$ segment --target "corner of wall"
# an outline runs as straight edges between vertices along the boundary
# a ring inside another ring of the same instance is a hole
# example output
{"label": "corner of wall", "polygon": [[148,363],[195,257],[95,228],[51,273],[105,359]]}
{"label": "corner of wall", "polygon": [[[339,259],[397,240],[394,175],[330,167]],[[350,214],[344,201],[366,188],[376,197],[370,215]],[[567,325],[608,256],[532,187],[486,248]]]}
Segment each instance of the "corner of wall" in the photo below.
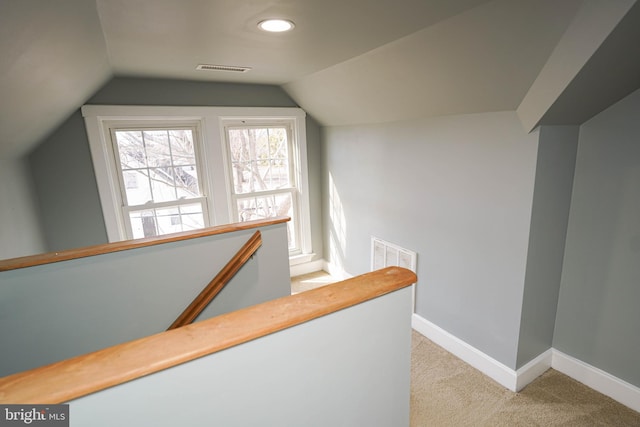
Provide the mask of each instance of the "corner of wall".
{"label": "corner of wall", "polygon": [[458,338],[418,315],[414,314],[412,318],[412,327],[416,331],[500,384],[513,392],[518,392],[536,379],[550,368],[554,369],[603,394],[636,411],[640,411],[640,388],[626,382],[608,373],[552,348],[548,349],[517,370],[511,369]]}

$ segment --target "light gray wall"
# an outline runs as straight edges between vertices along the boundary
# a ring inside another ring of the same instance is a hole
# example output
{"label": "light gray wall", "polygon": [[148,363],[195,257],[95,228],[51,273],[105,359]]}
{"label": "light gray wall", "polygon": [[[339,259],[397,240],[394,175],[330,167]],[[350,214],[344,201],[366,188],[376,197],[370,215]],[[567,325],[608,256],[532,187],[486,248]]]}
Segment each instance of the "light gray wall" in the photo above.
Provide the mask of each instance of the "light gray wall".
{"label": "light gray wall", "polygon": [[310,198],[310,210],[312,250],[315,255],[312,260],[323,259],[323,228],[322,205],[322,160],[321,137],[321,130],[320,126],[313,117],[307,115],[306,121],[307,137],[307,153],[308,175]]}
{"label": "light gray wall", "polygon": [[[73,248],[107,241],[84,123],[78,110],[49,138],[44,141],[30,156],[31,166],[36,187],[49,251]],[[244,106],[296,107],[295,103],[279,86],[203,82],[157,79],[127,78],[113,78],[89,100],[88,104],[121,105]],[[312,207],[311,222],[314,230],[313,251],[318,254],[322,253],[321,229],[320,200],[321,183],[318,178],[319,127],[310,116],[307,121],[308,160],[310,171],[310,195]],[[49,160],[54,158],[59,164]]]}
{"label": "light gray wall", "polygon": [[526,134],[514,111],[482,114],[452,116],[379,125],[323,128],[325,237],[325,258],[335,265],[342,266],[350,274],[360,274],[370,269],[370,240],[372,235],[418,252],[417,313],[423,317],[511,368],[515,368],[526,264],[538,142],[537,135]]}
{"label": "light gray wall", "polygon": [[40,218],[46,243],[46,251],[55,251],[104,243],[108,241],[104,224],[94,171],[82,115],[78,110],[28,156],[34,183],[35,192],[40,208]]}
{"label": "light gray wall", "polygon": [[202,426],[301,426],[310,427],[345,426],[389,427],[409,425],[410,382],[411,298],[410,287],[267,336],[70,402],[71,425],[110,426]]}
{"label": "light gray wall", "polygon": [[[167,329],[181,313],[253,234],[255,229],[199,238],[22,269],[0,272],[0,377],[160,332]],[[256,253],[203,312],[198,320],[291,294],[286,223],[261,228],[263,244]]]}
{"label": "light gray wall", "polygon": [[538,153],[529,243],[518,347],[517,369],[552,347],[556,311],[562,271],[562,266],[576,155],[579,128],[575,126],[543,126],[536,131],[539,136]]}
{"label": "light gray wall", "polygon": [[553,345],[557,349],[628,382],[640,387],[640,332],[640,308],[640,187],[640,91],[637,91],[581,126],[565,254]]}
{"label": "light gray wall", "polygon": [[145,78],[123,77],[115,77],[93,95],[86,104],[107,105],[165,105],[188,106],[235,106],[296,107],[297,105],[279,86],[270,85],[244,84]]}
{"label": "light gray wall", "polygon": [[0,259],[12,258],[44,251],[45,245],[40,230],[40,226],[38,218],[34,193],[27,162],[23,159],[0,159]]}

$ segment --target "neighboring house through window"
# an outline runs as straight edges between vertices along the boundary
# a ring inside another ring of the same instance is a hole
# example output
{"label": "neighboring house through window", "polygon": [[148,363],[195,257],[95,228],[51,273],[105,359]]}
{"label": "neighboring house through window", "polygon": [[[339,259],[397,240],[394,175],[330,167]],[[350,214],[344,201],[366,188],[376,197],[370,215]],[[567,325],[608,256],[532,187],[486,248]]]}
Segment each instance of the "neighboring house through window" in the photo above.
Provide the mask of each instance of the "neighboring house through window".
{"label": "neighboring house through window", "polygon": [[101,106],[86,105],[82,109],[86,124],[107,233],[110,241],[154,236],[232,222],[239,222],[285,215],[291,217],[288,227],[290,256],[300,262],[309,261],[311,252],[305,126],[305,112],[296,108],[188,107]]}
{"label": "neighboring house through window", "polygon": [[176,126],[122,127],[115,124],[109,126],[111,143],[113,147],[115,162],[120,189],[123,223],[128,238],[140,238],[203,228],[209,224],[203,183],[199,173],[200,169],[196,146],[200,144],[197,127],[180,127]]}

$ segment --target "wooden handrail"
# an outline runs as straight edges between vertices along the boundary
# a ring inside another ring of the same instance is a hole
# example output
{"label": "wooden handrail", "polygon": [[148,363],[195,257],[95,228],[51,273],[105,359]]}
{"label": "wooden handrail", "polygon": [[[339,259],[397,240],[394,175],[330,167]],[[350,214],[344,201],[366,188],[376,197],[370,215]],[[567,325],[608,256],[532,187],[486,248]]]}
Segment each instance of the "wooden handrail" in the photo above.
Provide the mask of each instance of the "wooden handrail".
{"label": "wooden handrail", "polygon": [[182,327],[31,370],[0,378],[0,404],[52,404],[65,402],[229,348],[378,297],[396,291],[417,281],[416,275],[409,270],[397,267],[390,267],[309,291],[270,301]]}
{"label": "wooden handrail", "polygon": [[184,326],[193,322],[198,316],[218,294],[240,269],[254,254],[262,243],[261,234],[258,229],[234,256],[200,293],[192,302],[171,325],[167,330],[169,330]]}
{"label": "wooden handrail", "polygon": [[161,236],[116,242],[91,246],[80,248],[34,255],[2,260],[0,260],[0,272],[69,260],[127,250],[156,245],[190,239],[221,234],[267,226],[282,223],[289,221],[290,217],[276,217],[273,218],[214,226],[199,230],[177,233]]}

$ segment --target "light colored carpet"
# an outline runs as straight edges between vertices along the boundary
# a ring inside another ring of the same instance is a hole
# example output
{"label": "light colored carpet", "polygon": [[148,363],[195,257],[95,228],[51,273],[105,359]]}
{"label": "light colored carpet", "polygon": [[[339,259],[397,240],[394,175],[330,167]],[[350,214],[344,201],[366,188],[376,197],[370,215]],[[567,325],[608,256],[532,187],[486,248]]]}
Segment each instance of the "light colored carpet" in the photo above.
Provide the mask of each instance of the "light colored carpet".
{"label": "light colored carpet", "polygon": [[319,271],[299,276],[291,277],[291,293],[294,294],[313,289],[335,282],[336,280],[331,276],[327,273],[323,271]]}
{"label": "light colored carpet", "polygon": [[557,371],[550,369],[518,393],[510,391],[435,344],[414,330],[412,338],[411,395],[411,427],[442,426],[484,426],[488,427],[509,426],[567,426],[578,427],[595,426],[640,427],[640,414]]}
{"label": "light colored carpet", "polygon": [[[418,333],[414,331],[412,337],[411,400],[411,427],[500,427],[539,426],[588,427],[593,426],[640,427],[640,414],[611,399],[552,369],[535,380],[518,394],[508,390]],[[292,293],[298,293],[334,282],[324,271],[292,278]]]}

